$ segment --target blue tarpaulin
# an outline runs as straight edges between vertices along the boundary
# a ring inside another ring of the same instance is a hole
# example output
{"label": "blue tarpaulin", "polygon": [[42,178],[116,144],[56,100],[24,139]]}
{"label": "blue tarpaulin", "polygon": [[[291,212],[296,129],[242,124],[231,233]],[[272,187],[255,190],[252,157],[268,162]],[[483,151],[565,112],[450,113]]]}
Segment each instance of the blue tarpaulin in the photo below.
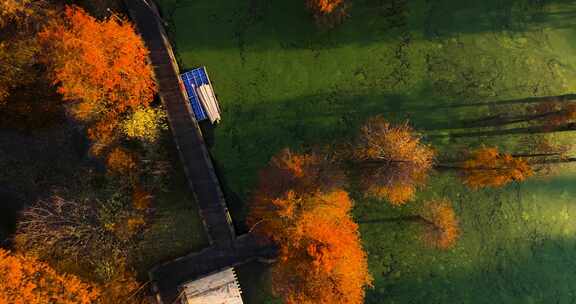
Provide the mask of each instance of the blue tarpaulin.
{"label": "blue tarpaulin", "polygon": [[200,68],[194,69],[185,73],[181,74],[181,78],[184,84],[188,97],[190,103],[195,116],[198,121],[204,120],[208,118],[205,110],[203,107],[195,89],[204,84],[210,84],[204,67]]}

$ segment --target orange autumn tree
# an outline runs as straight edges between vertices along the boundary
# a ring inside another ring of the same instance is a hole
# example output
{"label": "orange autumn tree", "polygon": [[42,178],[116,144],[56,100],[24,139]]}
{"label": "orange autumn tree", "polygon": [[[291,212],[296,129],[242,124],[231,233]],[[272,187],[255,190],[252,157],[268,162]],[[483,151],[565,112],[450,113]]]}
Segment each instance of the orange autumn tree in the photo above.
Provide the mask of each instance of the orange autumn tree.
{"label": "orange autumn tree", "polygon": [[260,201],[265,201],[283,194],[288,190],[292,190],[303,193],[318,191],[326,191],[344,186],[346,177],[341,170],[327,159],[322,157],[318,154],[314,153],[305,154],[295,153],[288,149],[284,149],[277,155],[272,158],[269,165],[260,172],[258,191],[255,195],[255,200]]}
{"label": "orange autumn tree", "polygon": [[99,299],[100,293],[99,289],[95,286],[83,282],[73,275],[59,274],[47,264],[40,261],[33,257],[19,254],[13,254],[1,248],[0,249],[0,303],[21,304],[43,304],[48,303],[71,304],[88,304],[97,303]]}
{"label": "orange autumn tree", "polygon": [[297,154],[285,150],[271,160],[270,165],[261,172],[258,189],[252,201],[248,222],[254,232],[275,242],[280,247],[280,256],[272,271],[274,292],[283,298],[287,304],[298,303],[363,303],[365,287],[372,282],[368,271],[366,254],[360,243],[357,224],[353,222],[349,213],[353,203],[347,193],[339,188],[339,184],[322,182],[329,179],[323,175],[339,177],[338,172],[321,169],[327,166],[318,156],[309,154]]}
{"label": "orange autumn tree", "polygon": [[97,20],[78,7],[68,6],[62,16],[48,25],[39,37],[49,51],[45,59],[49,67],[53,78],[65,100],[74,101],[73,114],[79,120],[92,123],[88,132],[90,139],[102,145],[94,153],[99,154],[103,146],[110,144],[119,133],[121,119],[140,108],[147,107],[152,100],[156,89],[151,66],[148,62],[148,52],[141,38],[130,23],[115,15],[102,21]]}
{"label": "orange autumn tree", "polygon": [[116,147],[111,150],[107,157],[106,162],[107,172],[109,175],[121,177],[122,179],[127,181],[131,183],[135,183],[138,171],[138,161],[135,154],[126,149]]}
{"label": "orange autumn tree", "polygon": [[343,0],[306,0],[306,5],[309,9],[315,13],[320,14],[329,14],[333,12],[337,7],[343,3]]}
{"label": "orange autumn tree", "polygon": [[522,181],[533,175],[533,171],[527,160],[504,153],[500,153],[496,147],[483,147],[471,152],[469,159],[463,162],[462,171],[462,177],[466,185],[473,189],[477,189],[485,187],[499,187],[507,184],[513,181]]}
{"label": "orange autumn tree", "polygon": [[342,0],[306,0],[305,4],[308,9],[312,14],[317,24],[322,27],[327,28],[331,28],[338,24],[342,23],[347,16],[346,7],[346,3]]}
{"label": "orange autumn tree", "polygon": [[386,199],[394,205],[401,205],[414,198],[416,190],[419,186],[423,186],[433,165],[435,153],[431,147],[421,142],[420,138],[407,123],[395,126],[390,124],[381,115],[369,119],[362,128],[359,136],[354,145],[352,155],[355,165],[361,172],[361,185],[369,196]]}

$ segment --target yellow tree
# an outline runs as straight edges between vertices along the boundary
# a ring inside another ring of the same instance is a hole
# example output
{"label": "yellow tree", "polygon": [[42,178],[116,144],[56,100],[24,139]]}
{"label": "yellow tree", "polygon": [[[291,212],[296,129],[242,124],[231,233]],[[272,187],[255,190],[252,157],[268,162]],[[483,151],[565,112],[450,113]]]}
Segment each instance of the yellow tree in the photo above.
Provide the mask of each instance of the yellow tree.
{"label": "yellow tree", "polygon": [[[297,154],[284,150],[272,160],[269,166],[262,172],[257,191],[252,201],[248,222],[254,232],[268,238],[278,244],[280,251],[279,261],[273,266],[273,291],[289,304],[304,303],[363,303],[365,287],[372,282],[368,271],[366,255],[360,243],[357,224],[353,222],[349,213],[353,204],[347,193],[334,184],[321,182],[330,178],[323,177],[328,171],[323,170],[322,161],[316,155]],[[341,176],[332,172],[327,176]]]}
{"label": "yellow tree", "polygon": [[96,286],[83,282],[73,275],[59,274],[47,264],[37,260],[36,258],[19,254],[13,254],[5,250],[0,248],[0,303],[21,304],[43,304],[48,303],[71,304],[87,304],[98,303],[100,292]]}
{"label": "yellow tree", "polygon": [[532,168],[526,159],[499,152],[497,148],[493,147],[482,147],[472,152],[469,159],[463,162],[462,171],[462,177],[466,185],[473,189],[477,189],[485,187],[499,187],[507,184],[513,181],[522,181],[534,174]]}
{"label": "yellow tree", "polygon": [[417,187],[425,185],[430,170],[433,166],[435,153],[431,147],[421,142],[420,138],[407,123],[395,126],[390,124],[380,115],[369,119],[361,129],[360,134],[353,147],[352,155],[355,167],[361,172],[361,185],[369,196],[386,199],[394,205],[401,205],[414,198]]}

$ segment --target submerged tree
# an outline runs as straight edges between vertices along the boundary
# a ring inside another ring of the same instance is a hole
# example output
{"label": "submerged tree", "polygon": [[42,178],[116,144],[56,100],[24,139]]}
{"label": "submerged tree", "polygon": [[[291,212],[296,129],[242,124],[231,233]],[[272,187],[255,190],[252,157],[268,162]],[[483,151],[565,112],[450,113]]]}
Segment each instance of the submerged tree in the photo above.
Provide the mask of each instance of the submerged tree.
{"label": "submerged tree", "polygon": [[460,235],[459,223],[456,215],[452,207],[451,202],[446,199],[438,199],[425,202],[415,215],[402,216],[398,217],[369,220],[362,221],[362,223],[414,223],[419,225],[422,229],[422,240],[428,246],[440,249],[449,249],[455,245]]}
{"label": "submerged tree", "polygon": [[507,115],[500,118],[500,123],[497,125],[504,125],[518,123],[541,124],[544,126],[548,126],[552,128],[571,122],[576,118],[576,103],[572,102],[562,102],[551,100],[531,105],[526,107],[523,114]]}
{"label": "submerged tree", "polygon": [[33,257],[19,254],[13,254],[0,248],[0,303],[27,304],[59,303],[64,304],[90,304],[98,302],[100,295],[99,287],[83,282],[73,275],[59,274],[47,264],[40,261]]}
{"label": "submerged tree", "polygon": [[458,220],[450,202],[446,199],[439,199],[426,202],[423,207],[420,215],[424,223],[424,241],[431,246],[443,249],[447,249],[453,246],[458,239],[460,233]]}
{"label": "submerged tree", "polygon": [[552,144],[547,140],[543,138],[533,138],[527,137],[521,141],[523,151],[513,154],[500,152],[497,147],[482,147],[468,153],[466,159],[458,161],[454,161],[436,165],[436,168],[454,170],[458,171],[466,185],[473,189],[477,189],[487,187],[500,187],[515,181],[520,182],[536,174],[543,175],[549,175],[559,169],[562,165],[576,162],[576,158],[568,155],[570,149],[570,145]]}
{"label": "submerged tree", "polygon": [[[104,146],[109,145],[120,132],[121,120],[129,113],[148,106],[156,90],[151,67],[147,58],[148,52],[142,40],[130,23],[115,16],[99,22],[78,7],[67,7],[62,17],[53,22],[40,34],[40,38],[50,51],[46,59],[53,78],[65,100],[74,101],[73,114],[79,120],[90,123],[89,136],[92,140]],[[103,149],[96,149],[94,154],[99,154]]]}
{"label": "submerged tree", "polygon": [[257,191],[253,198],[248,223],[254,232],[263,236],[278,244],[280,251],[279,260],[272,270],[274,292],[280,296],[288,303],[363,303],[364,288],[372,282],[368,271],[366,254],[360,243],[357,224],[353,222],[349,213],[353,203],[346,192],[340,189],[338,183],[325,182],[336,176],[337,181],[341,175],[331,170],[326,171],[319,156],[307,154],[297,154],[285,150],[271,160],[270,164],[261,174]]}
{"label": "submerged tree", "polygon": [[509,154],[499,152],[497,148],[491,147],[483,147],[472,152],[469,159],[463,162],[462,171],[462,176],[465,184],[474,189],[485,187],[499,187],[514,181],[522,181],[533,174],[533,170],[527,160],[519,157],[515,157]]}
{"label": "submerged tree", "polygon": [[361,129],[360,135],[353,148],[354,165],[361,173],[361,184],[368,195],[386,199],[395,205],[402,205],[414,197],[417,187],[424,185],[427,179],[429,171],[432,168],[435,154],[431,147],[421,142],[420,138],[407,123],[396,126],[391,125],[381,115],[369,119]]}

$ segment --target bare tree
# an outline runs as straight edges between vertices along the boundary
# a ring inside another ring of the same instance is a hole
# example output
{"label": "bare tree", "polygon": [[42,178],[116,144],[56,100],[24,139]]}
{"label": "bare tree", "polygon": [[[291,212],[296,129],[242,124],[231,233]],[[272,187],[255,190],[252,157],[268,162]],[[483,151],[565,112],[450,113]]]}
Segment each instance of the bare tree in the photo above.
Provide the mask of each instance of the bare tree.
{"label": "bare tree", "polygon": [[43,257],[50,258],[58,257],[75,260],[83,263],[87,261],[96,265],[105,261],[112,261],[121,259],[126,256],[126,249],[129,245],[129,240],[123,240],[115,234],[115,224],[103,217],[104,212],[98,208],[98,201],[83,200],[78,202],[66,200],[58,196],[53,196],[48,199],[38,201],[23,211],[21,219],[17,225],[15,244],[17,248],[27,252],[31,252]]}

